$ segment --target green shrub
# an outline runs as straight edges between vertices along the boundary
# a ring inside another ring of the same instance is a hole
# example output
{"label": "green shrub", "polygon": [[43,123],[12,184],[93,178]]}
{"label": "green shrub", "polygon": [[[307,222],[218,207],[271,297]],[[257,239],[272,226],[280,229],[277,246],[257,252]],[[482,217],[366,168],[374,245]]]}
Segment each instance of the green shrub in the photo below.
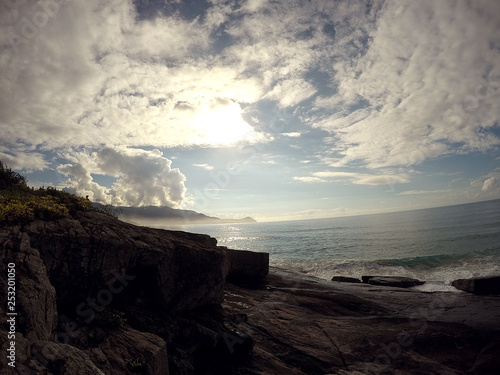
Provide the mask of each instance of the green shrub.
{"label": "green shrub", "polygon": [[145,374],[147,373],[147,367],[141,362],[139,358],[135,358],[137,359],[126,359],[126,363],[128,368],[132,373]]}
{"label": "green shrub", "polygon": [[8,225],[19,224],[23,225],[35,219],[46,220],[54,220],[68,216],[80,211],[88,211],[93,210],[92,204],[89,200],[52,187],[43,187],[36,189],[28,187],[25,178],[7,167],[0,160],[0,224],[6,224]]}
{"label": "green shrub", "polygon": [[13,171],[9,168],[0,160],[0,190],[7,189],[11,187],[21,186],[25,187],[27,186],[26,182],[26,178],[18,173]]}

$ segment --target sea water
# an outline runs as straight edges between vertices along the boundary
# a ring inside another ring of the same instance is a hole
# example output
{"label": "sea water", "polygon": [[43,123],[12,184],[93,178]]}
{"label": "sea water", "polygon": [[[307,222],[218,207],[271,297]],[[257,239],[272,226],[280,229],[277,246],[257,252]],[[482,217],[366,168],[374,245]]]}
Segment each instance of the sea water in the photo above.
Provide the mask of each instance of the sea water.
{"label": "sea water", "polygon": [[496,275],[500,275],[500,199],[491,201],[435,208],[381,214],[300,221],[212,225],[192,225],[183,227],[186,231],[209,234],[217,239],[219,245],[231,248],[270,253],[270,265],[311,275],[330,280],[335,275],[358,277],[365,275],[392,275],[414,277],[427,282],[421,290],[453,290],[450,284],[454,279]]}

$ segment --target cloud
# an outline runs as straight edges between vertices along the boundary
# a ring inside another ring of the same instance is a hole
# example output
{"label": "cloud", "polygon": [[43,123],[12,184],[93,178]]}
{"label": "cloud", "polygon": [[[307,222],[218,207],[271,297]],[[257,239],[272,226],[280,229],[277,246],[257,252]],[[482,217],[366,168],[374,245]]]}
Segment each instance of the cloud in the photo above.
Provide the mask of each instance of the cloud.
{"label": "cloud", "polygon": [[279,101],[281,107],[288,107],[295,106],[305,100],[309,98],[315,94],[316,90],[313,85],[301,79],[290,79],[279,83],[267,94],[263,98],[269,99],[273,99]]}
{"label": "cloud", "polygon": [[[90,200],[108,204],[127,206],[142,206],[146,205],[178,207],[182,204],[186,191],[184,184],[185,176],[176,168],[171,168],[171,161],[163,156],[159,150],[146,151],[138,149],[122,148],[111,148],[107,147],[87,155],[76,155],[83,164],[67,164],[57,167],[58,172],[70,177],[62,186],[83,196],[89,195]],[[102,174],[114,177],[116,181],[108,188],[100,185],[93,180],[92,174]]]}
{"label": "cloud", "polygon": [[325,182],[326,181],[318,177],[305,176],[303,177],[293,177],[293,180],[296,181],[307,183]]}
{"label": "cloud", "polygon": [[267,0],[246,0],[240,9],[241,11],[251,13],[255,12],[264,6],[269,1]]}
{"label": "cloud", "polygon": [[500,143],[494,132],[500,112],[497,105],[500,82],[500,55],[498,51],[499,30],[496,16],[500,11],[500,3],[485,1],[471,3],[448,1],[420,1],[405,3],[386,3],[380,12],[376,29],[369,30],[369,40],[361,34],[353,33],[349,41],[362,44],[357,55],[352,53],[346,59],[338,59],[334,64],[334,79],[338,91],[335,95],[318,97],[315,102],[317,114],[326,111],[330,114],[310,124],[335,134],[334,150],[338,157],[338,166],[361,161],[370,168],[418,163],[452,151],[458,147],[463,152],[491,150]]}
{"label": "cloud", "polygon": [[279,133],[283,136],[284,136],[292,138],[298,138],[303,134],[299,132],[291,132],[289,133]]}
{"label": "cloud", "polygon": [[[215,26],[207,25],[200,20],[186,21],[174,14],[147,20],[140,20],[132,3],[128,1],[109,3],[91,0],[57,3],[50,13],[45,12],[41,2],[6,5],[9,23],[0,25],[0,60],[5,73],[0,76],[0,127],[3,142],[14,145],[21,143],[48,148],[111,145],[169,147],[195,145],[227,145],[239,141],[257,142],[266,140],[241,118],[241,104],[257,100],[262,94],[262,86],[259,79],[240,76],[238,71],[225,64],[214,63],[203,56],[212,43],[209,38]],[[227,98],[229,106],[212,107],[221,98]],[[35,23],[35,18],[39,20],[39,27],[34,27],[31,34],[25,22]],[[191,106],[192,112],[180,111],[179,102]],[[211,121],[204,121],[202,117],[212,110]]]}
{"label": "cloud", "polygon": [[47,163],[43,154],[35,152],[28,153],[21,151],[15,151],[13,152],[8,150],[4,147],[0,147],[0,160],[6,164],[11,168],[15,170],[22,170],[30,172],[35,171],[44,170],[48,168],[48,163]]}
{"label": "cloud", "polygon": [[373,176],[364,178],[354,181],[354,184],[365,185],[388,185],[395,184],[408,183],[411,181],[407,178],[402,176],[388,175],[380,175],[378,176]]}
{"label": "cloud", "polygon": [[412,190],[404,191],[397,194],[400,195],[419,195],[434,194],[449,193],[452,191],[448,189],[443,189],[441,190]]}
{"label": "cloud", "polygon": [[208,164],[204,163],[200,164],[193,164],[193,166],[205,169],[206,170],[213,170],[214,168],[214,167]]}
{"label": "cloud", "polygon": [[328,178],[326,177],[332,178],[336,177],[345,178],[360,178],[365,176],[367,175],[355,172],[351,172],[331,171],[325,171],[323,172],[315,172],[313,175],[317,177],[321,177]]}
{"label": "cloud", "polygon": [[483,184],[481,190],[484,191],[488,191],[492,190],[496,186],[497,180],[495,177],[491,177],[487,179],[486,179]]}
{"label": "cloud", "polygon": [[316,172],[312,175],[318,178],[329,178],[348,179],[353,183],[359,185],[388,185],[405,183],[409,183],[410,181],[406,176],[396,175],[390,175],[386,174],[382,175],[376,175],[363,173],[353,172],[331,171],[325,171],[321,172]]}
{"label": "cloud", "polygon": [[[172,193],[148,191],[123,164],[113,175],[117,180],[112,188],[98,185],[92,175],[107,172],[103,145],[107,145],[110,160],[126,159],[139,165],[139,155],[132,155],[132,149],[204,146],[217,147],[278,141],[259,129],[259,118],[266,118],[265,110],[291,107],[291,117],[278,120],[294,122],[289,138],[308,133],[290,147],[303,147],[304,159],[321,154],[324,164],[335,167],[360,167],[373,173],[319,172],[305,179],[342,179],[358,184],[374,185],[409,182],[407,176],[390,174],[394,166],[411,165],[449,153],[490,152],[500,144],[498,135],[500,68],[499,2],[480,0],[472,2],[426,0],[411,2],[355,2],[282,0],[204,1],[200,14],[173,12],[139,15],[133,1],[104,2],[97,0],[61,2],[3,2],[0,6],[0,59],[3,73],[0,77],[0,128],[3,157],[21,168],[44,169],[48,165],[43,152],[81,149],[102,150],[91,154],[71,151],[73,164],[60,167],[71,178],[67,185],[109,201],[139,204],[164,201],[174,205],[183,200],[181,176],[170,175]],[[323,138],[320,150],[305,143],[316,135]],[[132,195],[124,181],[145,191],[144,197]],[[177,9],[187,2],[169,1],[163,9]],[[142,156],[146,171],[158,156]],[[253,122],[247,122],[245,114],[252,114]],[[153,8],[154,2],[140,1]],[[41,4],[57,4],[51,8]]]}
{"label": "cloud", "polygon": [[93,201],[105,204],[114,204],[114,194],[108,189],[93,181],[93,178],[90,172],[80,164],[64,164],[57,167],[58,172],[66,176],[70,176],[67,181],[63,185],[64,189],[80,196],[89,196],[89,199]]}

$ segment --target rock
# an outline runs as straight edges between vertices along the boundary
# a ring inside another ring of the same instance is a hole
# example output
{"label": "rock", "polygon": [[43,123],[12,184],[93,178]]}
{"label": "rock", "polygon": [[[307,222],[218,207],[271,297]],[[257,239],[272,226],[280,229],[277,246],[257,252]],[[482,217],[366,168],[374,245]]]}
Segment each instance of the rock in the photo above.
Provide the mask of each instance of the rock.
{"label": "rock", "polygon": [[362,276],[361,279],[363,283],[368,283],[368,281],[372,278],[376,276]]}
{"label": "rock", "polygon": [[[255,281],[265,279],[268,268],[268,254],[258,254],[253,257],[251,252],[234,252],[217,246],[216,240],[206,235],[139,227],[96,212],[76,212],[73,217],[45,221],[35,220],[25,226],[0,227],[0,272],[6,276],[8,264],[15,264],[16,276],[16,365],[22,373],[87,374],[130,374],[135,373],[160,374],[173,373],[186,375],[201,371],[207,365],[203,361],[214,361],[202,354],[215,349],[223,340],[223,334],[227,332],[221,306],[224,296],[225,279],[227,275],[239,275]],[[240,335],[235,346],[244,352],[251,349],[252,338]],[[231,353],[219,352],[219,361],[238,367],[239,363],[230,361]],[[0,337],[7,338],[7,324],[0,326]],[[7,290],[7,277],[1,277],[0,290]],[[7,368],[7,357],[1,356],[0,367]],[[2,350],[8,350],[7,340],[0,339]],[[6,317],[5,304],[0,304],[0,315]],[[173,349],[167,353],[167,346]]]}
{"label": "rock", "polygon": [[500,339],[496,339],[491,342],[479,353],[477,357],[474,365],[470,371],[471,374],[478,375],[497,375],[500,368]]}
{"label": "rock", "polygon": [[357,278],[342,276],[335,276],[333,277],[332,277],[331,281],[341,282],[356,283],[361,283],[361,280]]}
{"label": "rock", "polygon": [[452,281],[452,286],[458,289],[463,291],[480,295],[495,294],[500,294],[500,276],[496,276],[492,277],[487,277],[464,279],[460,279]]}
{"label": "rock", "polygon": [[269,253],[255,252],[240,250],[225,249],[226,258],[227,280],[237,284],[257,287],[262,285],[264,283],[269,271]]}
{"label": "rock", "polygon": [[143,373],[153,375],[169,375],[167,350],[165,341],[156,335],[150,333],[140,332],[129,327],[126,327],[114,332],[101,343],[98,348],[91,349],[87,352],[89,357],[107,374],[118,373],[127,373],[127,370],[133,373]]}
{"label": "rock", "polygon": [[392,276],[362,276],[363,282],[372,285],[388,286],[393,287],[407,288],[415,286],[424,284],[425,282],[415,279],[406,277]]}
{"label": "rock", "polygon": [[246,319],[235,320],[238,330],[252,336],[255,342],[252,356],[242,372],[247,375],[268,374],[306,375],[313,374],[362,375],[382,374],[413,375],[429,374],[436,375],[448,374],[465,375],[477,363],[476,372],[471,374],[490,374],[498,373],[495,354],[499,348],[487,345],[500,336],[498,331],[500,316],[496,313],[500,307],[500,299],[492,297],[477,298],[467,294],[443,292],[427,293],[416,290],[384,287],[371,288],[360,284],[342,283],[334,284],[328,281],[271,268],[268,278],[269,288],[259,290],[244,288],[227,283],[224,305],[227,313],[235,317],[245,313]]}
{"label": "rock", "polygon": [[[11,263],[15,264],[15,271],[16,311],[18,315],[16,323],[17,332],[22,333],[28,340],[47,340],[56,326],[57,320],[56,292],[47,275],[47,271],[38,251],[30,246],[30,239],[28,235],[20,232],[16,226],[9,231],[5,230],[0,237],[0,248],[5,250],[0,252],[0,264],[7,268],[7,264]],[[0,290],[7,292],[7,278],[3,277],[0,280]],[[2,316],[7,316],[2,310],[6,305],[2,302],[0,309]]]}
{"label": "rock", "polygon": [[232,356],[237,356],[242,357],[250,355],[252,351],[254,344],[254,340],[250,335],[240,332],[236,330],[232,330],[224,333],[221,337],[221,339],[218,344],[221,350]]}
{"label": "rock", "polygon": [[71,345],[57,343],[49,341],[35,341],[32,350],[35,351],[36,355],[39,359],[39,363],[50,369],[50,373],[54,374],[69,375],[88,375],[86,374],[107,375],[95,365],[87,354]]}
{"label": "rock", "polygon": [[[208,236],[141,227],[126,223],[96,212],[79,213],[76,219],[70,218],[46,222],[36,220],[25,227],[24,231],[29,237],[31,247],[37,249],[47,269],[50,281],[57,291],[58,304],[66,306],[73,309],[89,297],[98,298],[100,292],[103,297],[122,298],[130,297],[128,291],[137,292],[142,289],[150,304],[157,304],[174,311],[197,308],[204,305],[221,303],[223,296],[224,274],[224,253]],[[120,293],[108,292],[120,289]]]}

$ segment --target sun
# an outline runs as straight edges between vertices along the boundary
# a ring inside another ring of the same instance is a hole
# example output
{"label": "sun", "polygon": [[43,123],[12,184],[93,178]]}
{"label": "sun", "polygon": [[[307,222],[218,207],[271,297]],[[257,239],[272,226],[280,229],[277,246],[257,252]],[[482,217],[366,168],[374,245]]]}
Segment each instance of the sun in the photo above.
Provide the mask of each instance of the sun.
{"label": "sun", "polygon": [[193,124],[196,128],[201,141],[206,144],[216,146],[230,146],[242,141],[253,142],[257,141],[262,138],[262,134],[255,131],[242,117],[242,110],[239,104],[231,100],[218,98],[202,105],[198,110],[193,118]]}

